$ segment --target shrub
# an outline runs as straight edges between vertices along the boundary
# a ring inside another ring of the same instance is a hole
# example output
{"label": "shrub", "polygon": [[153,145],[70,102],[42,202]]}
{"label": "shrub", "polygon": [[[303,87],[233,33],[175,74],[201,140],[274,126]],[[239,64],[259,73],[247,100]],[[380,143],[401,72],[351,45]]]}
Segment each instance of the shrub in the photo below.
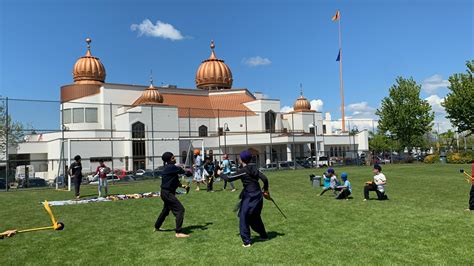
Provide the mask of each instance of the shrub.
{"label": "shrub", "polygon": [[449,163],[458,164],[462,164],[471,163],[474,158],[474,152],[470,151],[466,151],[468,152],[456,152],[448,153],[447,156],[447,162]]}
{"label": "shrub", "polygon": [[432,164],[435,163],[439,162],[440,158],[438,154],[433,154],[431,155],[427,155],[424,159],[424,163]]}

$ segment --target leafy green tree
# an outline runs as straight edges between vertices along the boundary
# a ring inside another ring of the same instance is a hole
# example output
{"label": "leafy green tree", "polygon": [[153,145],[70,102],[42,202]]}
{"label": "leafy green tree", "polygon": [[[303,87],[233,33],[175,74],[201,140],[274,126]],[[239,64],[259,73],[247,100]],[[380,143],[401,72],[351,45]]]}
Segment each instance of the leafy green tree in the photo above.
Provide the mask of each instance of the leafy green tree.
{"label": "leafy green tree", "polygon": [[380,134],[380,132],[375,133],[371,132],[369,136],[369,149],[375,153],[379,153],[385,151],[389,151],[391,148],[391,141],[388,137],[383,134]]}
{"label": "leafy green tree", "polygon": [[14,121],[12,121],[11,116],[6,114],[5,101],[0,98],[0,154],[3,158],[6,153],[6,136],[7,132],[5,129],[6,121],[8,121],[8,141],[9,147],[15,147],[23,139],[24,135],[24,127],[22,123]]}
{"label": "leafy green tree", "polygon": [[471,136],[474,132],[474,82],[473,78],[474,66],[474,60],[466,61],[467,70],[467,74],[463,73],[455,74],[449,77],[450,86],[447,88],[451,91],[446,97],[444,102],[442,103],[448,115],[446,116],[457,129],[458,132],[468,131]]}
{"label": "leafy green tree", "polygon": [[413,78],[405,79],[402,77],[398,77],[395,84],[389,89],[389,96],[384,98],[380,108],[375,112],[379,117],[379,121],[378,128],[381,134],[386,134],[392,139],[396,141],[399,151],[406,147],[410,150],[414,147],[419,147],[424,145],[424,135],[431,130],[433,124],[434,116],[430,105],[427,101],[420,98],[421,86],[416,83]]}
{"label": "leafy green tree", "polygon": [[441,144],[442,145],[449,150],[450,149],[455,145],[456,140],[456,136],[455,132],[450,129],[446,132],[442,133],[439,135]]}

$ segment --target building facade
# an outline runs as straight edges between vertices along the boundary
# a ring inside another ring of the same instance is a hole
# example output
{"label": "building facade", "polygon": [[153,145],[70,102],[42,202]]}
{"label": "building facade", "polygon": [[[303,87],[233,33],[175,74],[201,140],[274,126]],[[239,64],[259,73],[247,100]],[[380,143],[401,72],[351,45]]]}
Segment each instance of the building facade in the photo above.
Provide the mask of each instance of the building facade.
{"label": "building facade", "polygon": [[167,150],[177,155],[182,163],[191,164],[190,152],[197,148],[219,160],[224,153],[230,154],[232,159],[237,159],[237,154],[248,148],[254,155],[254,161],[260,165],[282,161],[295,161],[314,156],[340,157],[349,153],[360,154],[368,151],[368,131],[363,131],[353,134],[334,132],[330,119],[319,112],[312,110],[310,103],[301,92],[294,104],[292,112],[280,113],[280,100],[266,98],[260,93],[253,93],[244,88],[232,88],[233,78],[230,68],[214,54],[215,45],[211,41],[211,56],[200,64],[195,76],[196,88],[191,89],[172,86],[155,87],[151,79],[149,86],[107,83],[106,70],[99,58],[92,56],[90,49],[91,40],[87,39],[86,55],[78,59],[73,68],[74,83],[61,87],[61,131],[29,136],[12,151],[13,155],[29,159],[39,176],[50,180],[64,171],[63,167],[77,154],[81,155],[85,171],[95,169],[97,160],[102,158],[116,169],[131,171],[139,169],[152,169],[162,165],[160,155]]}

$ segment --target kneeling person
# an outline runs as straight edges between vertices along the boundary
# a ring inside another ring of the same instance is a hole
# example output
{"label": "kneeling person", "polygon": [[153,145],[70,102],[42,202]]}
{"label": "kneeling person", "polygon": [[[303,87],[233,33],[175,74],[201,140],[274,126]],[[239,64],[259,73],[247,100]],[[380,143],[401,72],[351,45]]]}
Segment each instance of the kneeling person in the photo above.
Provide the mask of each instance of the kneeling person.
{"label": "kneeling person", "polygon": [[185,174],[185,169],[176,166],[176,160],[174,156],[171,152],[165,152],[162,156],[162,160],[164,161],[165,165],[162,172],[162,176],[161,191],[160,197],[164,203],[163,208],[161,213],[157,219],[155,225],[155,230],[159,231],[161,226],[171,210],[176,218],[176,226],[175,230],[177,238],[189,237],[189,235],[182,233],[182,226],[184,218],[185,209],[181,203],[176,197],[176,189],[179,187],[187,188],[187,186],[181,184],[179,180],[179,175]]}
{"label": "kneeling person", "polygon": [[337,194],[336,199],[346,199],[352,194],[352,190],[351,183],[349,182],[347,173],[343,172],[341,175],[341,178],[344,183],[344,185],[342,186],[338,186],[337,189],[338,190],[340,191],[338,195]]}
{"label": "kneeling person", "polygon": [[380,200],[387,200],[388,198],[385,192],[386,178],[384,174],[382,173],[382,169],[380,165],[376,164],[373,169],[373,173],[375,174],[373,178],[373,182],[366,182],[366,184],[364,187],[364,201],[367,201],[369,198],[369,191],[375,191],[377,195],[377,199]]}

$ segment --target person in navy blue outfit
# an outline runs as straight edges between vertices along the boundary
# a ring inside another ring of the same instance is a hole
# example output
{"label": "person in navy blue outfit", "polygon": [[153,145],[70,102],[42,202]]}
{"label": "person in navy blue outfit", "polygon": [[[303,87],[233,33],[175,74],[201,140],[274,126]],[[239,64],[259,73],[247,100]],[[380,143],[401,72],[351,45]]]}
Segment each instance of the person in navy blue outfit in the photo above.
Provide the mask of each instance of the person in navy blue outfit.
{"label": "person in navy blue outfit", "polygon": [[179,180],[179,175],[187,174],[184,169],[175,165],[176,161],[175,156],[170,152],[166,152],[162,155],[162,159],[164,163],[164,168],[162,172],[162,176],[161,191],[160,196],[163,202],[163,207],[162,211],[156,221],[155,226],[155,231],[164,231],[161,227],[166,218],[169,214],[170,210],[176,218],[176,222],[175,235],[178,238],[182,238],[189,237],[189,235],[182,232],[182,226],[184,218],[185,209],[181,203],[176,197],[176,191],[178,187],[185,188],[188,192],[189,188],[185,185],[182,185]]}
{"label": "person in navy blue outfit", "polygon": [[[240,206],[238,214],[239,220],[240,233],[243,243],[243,247],[251,247],[251,238],[250,228],[260,235],[261,240],[267,240],[268,236],[261,218],[261,213],[263,206],[263,198],[270,199],[268,178],[264,174],[260,172],[255,164],[250,163],[252,156],[250,152],[246,150],[240,153],[240,157],[242,162],[242,167],[234,175],[228,175],[220,173],[223,179],[230,182],[240,179],[243,185],[243,189],[240,195]],[[259,180],[263,181],[263,193],[260,185]]]}

